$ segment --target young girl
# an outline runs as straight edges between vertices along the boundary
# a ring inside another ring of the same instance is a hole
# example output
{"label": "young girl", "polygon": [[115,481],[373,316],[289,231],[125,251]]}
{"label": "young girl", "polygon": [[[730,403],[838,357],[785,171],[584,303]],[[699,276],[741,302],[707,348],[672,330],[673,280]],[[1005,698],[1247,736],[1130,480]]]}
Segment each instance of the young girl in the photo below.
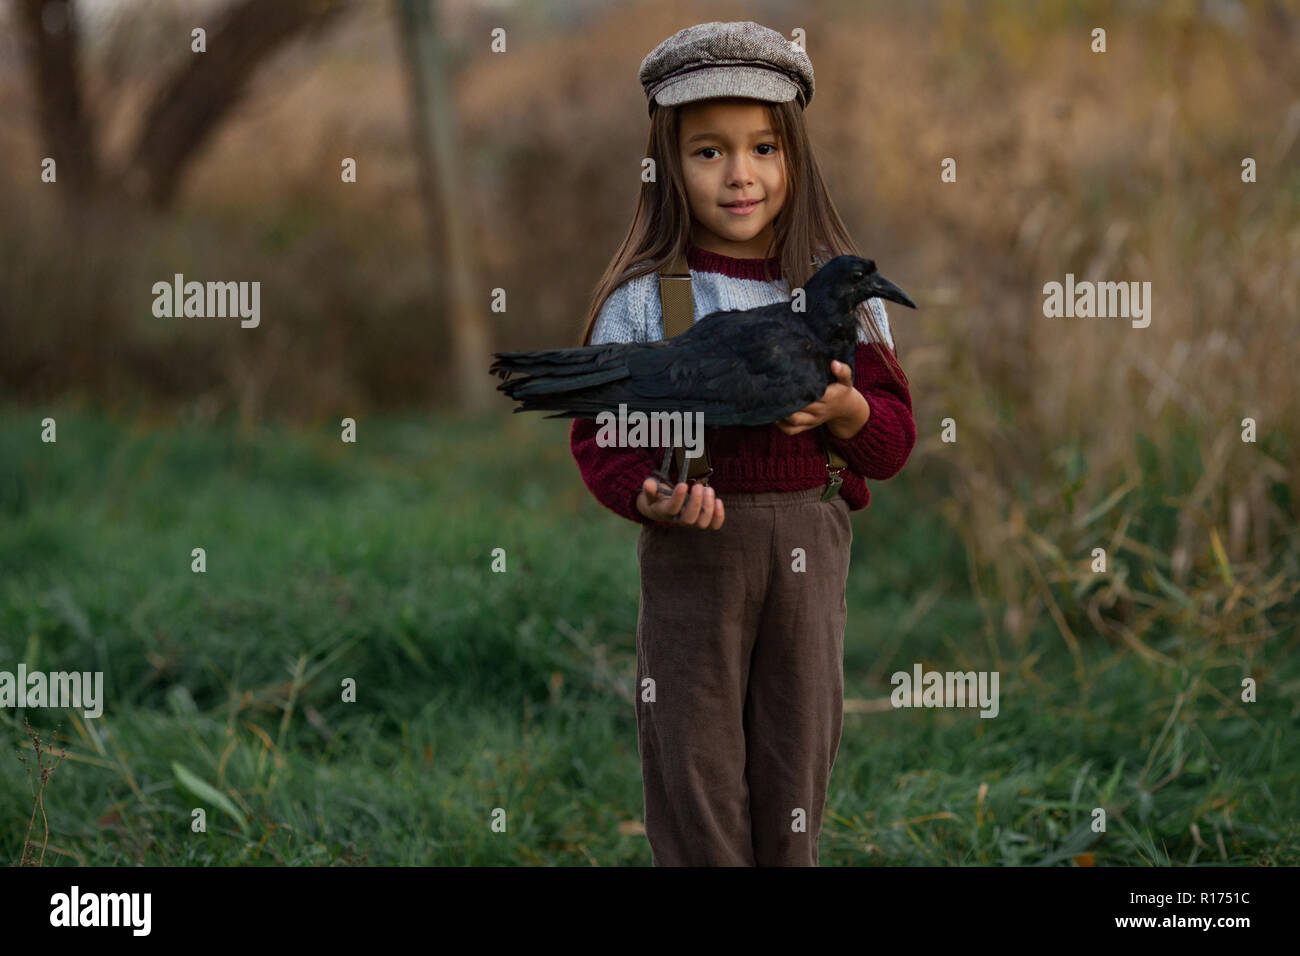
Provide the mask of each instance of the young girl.
{"label": "young girl", "polygon": [[[864,477],[883,481],[901,470],[916,440],[910,396],[879,299],[863,305],[853,369],[833,362],[822,398],[777,424],[705,427],[705,447],[713,472],[700,482],[678,481],[670,498],[659,496],[654,478],[663,449],[598,447],[595,420],[575,419],[570,444],[587,488],[609,509],[642,525],[638,542],[641,589],[637,637],[637,716],[647,835],[655,865],[817,865],[822,814],[842,728],[842,656],[851,532],[849,513],[869,504]],[[746,309],[789,299],[822,262],[842,253],[858,254],[830,200],[807,137],[802,112],[813,96],[813,69],[804,51],[768,28],[748,23],[706,23],[681,31],[653,50],[640,67],[651,117],[648,152],[657,174],[644,184],[629,233],[596,291],[580,344],[658,341],[664,336],[657,270],[686,252],[696,320],[714,311]],[[823,440],[847,462],[838,494],[823,501],[830,470]]]}

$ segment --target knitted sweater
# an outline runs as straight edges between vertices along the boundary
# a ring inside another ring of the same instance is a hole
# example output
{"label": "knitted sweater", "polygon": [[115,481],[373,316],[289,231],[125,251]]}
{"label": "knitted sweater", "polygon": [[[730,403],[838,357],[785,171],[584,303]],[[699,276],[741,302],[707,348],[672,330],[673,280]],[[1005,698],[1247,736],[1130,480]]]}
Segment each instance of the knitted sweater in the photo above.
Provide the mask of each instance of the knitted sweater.
{"label": "knitted sweater", "polygon": [[[713,472],[708,481],[725,505],[727,492],[797,491],[827,484],[827,459],[816,434],[820,430],[847,463],[840,491],[853,512],[866,507],[871,498],[864,479],[885,480],[901,471],[916,440],[909,389],[893,380],[877,352],[860,329],[854,360],[854,386],[869,401],[870,415],[866,425],[850,439],[838,439],[822,426],[789,436],[775,426],[705,426],[704,438]],[[596,421],[574,418],[570,436],[571,450],[587,488],[603,505],[619,515],[642,524],[654,524],[636,509],[636,500],[645,478],[661,465],[665,448],[598,446]],[[786,279],[768,283],[761,278],[765,259],[736,259],[691,246],[687,248],[696,320],[715,311],[749,309],[791,299]],[[626,280],[611,293],[597,317],[590,344],[661,341],[664,334],[657,272]],[[892,350],[893,342],[882,301],[869,299],[868,314]],[[768,260],[778,275],[779,260]],[[895,357],[889,360],[901,374]]]}

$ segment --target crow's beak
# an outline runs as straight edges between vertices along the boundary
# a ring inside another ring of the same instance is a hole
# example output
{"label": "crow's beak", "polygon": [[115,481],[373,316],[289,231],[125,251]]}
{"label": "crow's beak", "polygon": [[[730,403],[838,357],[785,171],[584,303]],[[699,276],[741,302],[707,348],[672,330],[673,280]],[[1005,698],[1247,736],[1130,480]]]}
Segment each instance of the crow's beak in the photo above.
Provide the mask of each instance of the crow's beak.
{"label": "crow's beak", "polygon": [[866,298],[881,298],[901,304],[907,307],[915,309],[915,304],[905,292],[876,272],[868,280]]}

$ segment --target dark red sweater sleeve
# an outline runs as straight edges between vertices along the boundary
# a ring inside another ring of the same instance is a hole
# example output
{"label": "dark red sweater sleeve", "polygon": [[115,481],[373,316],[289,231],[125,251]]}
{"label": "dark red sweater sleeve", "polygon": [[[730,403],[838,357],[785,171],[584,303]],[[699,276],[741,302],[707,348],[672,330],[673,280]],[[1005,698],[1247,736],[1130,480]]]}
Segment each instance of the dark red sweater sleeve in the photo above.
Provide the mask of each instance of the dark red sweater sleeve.
{"label": "dark red sweater sleeve", "polygon": [[[838,439],[826,428],[826,435],[832,447],[844,458],[850,469],[866,478],[883,481],[897,474],[905,464],[915,444],[916,432],[909,389],[906,384],[895,382],[888,369],[892,366],[902,378],[901,368],[887,346],[878,351],[876,346],[859,341],[855,349],[853,382],[856,388],[866,399],[870,407],[870,415],[866,424],[850,439]],[[888,364],[881,358],[880,351],[888,357]]]}
{"label": "dark red sweater sleeve", "polygon": [[578,465],[583,481],[594,497],[607,508],[625,518],[646,525],[655,524],[637,510],[635,502],[645,478],[660,466],[663,452],[643,447],[600,447],[597,443],[598,423],[593,419],[573,419],[570,437],[571,452]]}

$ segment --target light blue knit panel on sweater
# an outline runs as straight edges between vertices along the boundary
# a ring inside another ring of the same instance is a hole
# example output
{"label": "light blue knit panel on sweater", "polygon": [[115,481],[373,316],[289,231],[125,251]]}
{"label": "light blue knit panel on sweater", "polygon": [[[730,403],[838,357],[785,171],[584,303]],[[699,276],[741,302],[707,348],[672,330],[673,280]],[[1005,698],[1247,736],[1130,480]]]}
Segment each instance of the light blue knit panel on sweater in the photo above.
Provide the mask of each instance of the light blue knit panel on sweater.
{"label": "light blue knit panel on sweater", "polygon": [[[612,292],[602,307],[593,330],[591,344],[656,342],[664,338],[657,272],[653,272],[625,281]],[[715,311],[746,310],[788,300],[791,296],[785,279],[770,283],[759,280],[734,278],[714,272],[698,272],[691,269],[695,321]],[[887,314],[881,299],[868,299],[867,311],[876,328],[890,347],[894,347]],[[870,342],[863,330],[859,329],[859,342]]]}

